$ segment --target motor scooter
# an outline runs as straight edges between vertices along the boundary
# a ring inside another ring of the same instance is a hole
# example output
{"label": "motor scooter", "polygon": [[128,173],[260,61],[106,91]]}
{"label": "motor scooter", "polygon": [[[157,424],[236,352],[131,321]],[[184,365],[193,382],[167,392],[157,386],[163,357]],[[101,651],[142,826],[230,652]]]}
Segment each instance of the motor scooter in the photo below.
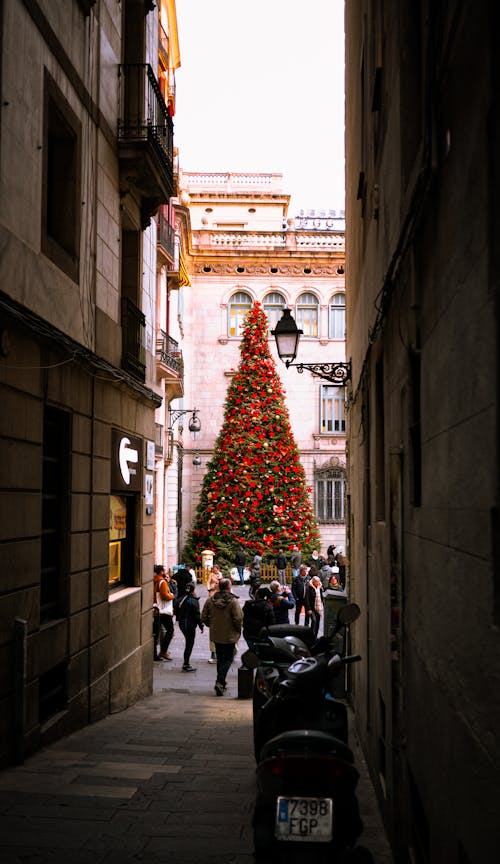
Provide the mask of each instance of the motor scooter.
{"label": "motor scooter", "polygon": [[[346,740],[342,740],[334,734],[325,714],[325,702],[328,706],[332,679],[342,671],[347,664],[359,660],[359,656],[344,656],[328,650],[315,656],[304,656],[291,664],[262,710],[259,719],[262,735],[258,736],[257,795],[253,820],[255,852],[258,864],[300,861],[360,864],[374,864],[371,854],[356,842],[363,828],[355,792],[359,774],[354,765],[354,758]],[[352,604],[351,610],[346,607],[339,613],[344,625],[359,615],[359,608]],[[245,652],[242,658],[247,666],[261,662],[256,652]]]}
{"label": "motor scooter", "polygon": [[[270,737],[266,729],[269,722],[267,718],[261,721],[261,713],[263,708],[276,691],[279,684],[285,677],[289,666],[296,660],[305,657],[318,655],[325,651],[343,653],[346,641],[345,634],[346,625],[353,622],[360,615],[360,608],[355,604],[349,604],[340,609],[335,623],[328,635],[316,638],[311,628],[303,625],[283,624],[269,626],[254,647],[254,653],[258,657],[252,695],[253,701],[254,750],[257,759],[262,741]],[[333,694],[328,694],[323,703],[321,714],[322,719],[320,728],[330,731],[342,740],[347,741],[347,712],[344,704],[334,699]],[[303,719],[303,723],[310,724],[312,715],[319,715],[318,706],[309,703],[307,717],[303,717],[303,708],[300,715]],[[251,662],[256,666],[254,658]]]}

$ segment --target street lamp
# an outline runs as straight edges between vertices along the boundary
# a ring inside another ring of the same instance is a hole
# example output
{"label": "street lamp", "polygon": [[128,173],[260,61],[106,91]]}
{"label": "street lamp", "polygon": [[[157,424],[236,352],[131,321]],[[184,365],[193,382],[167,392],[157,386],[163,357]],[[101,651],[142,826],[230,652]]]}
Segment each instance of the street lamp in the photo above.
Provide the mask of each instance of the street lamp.
{"label": "street lamp", "polygon": [[287,366],[291,365],[296,356],[298,348],[298,344],[303,331],[298,329],[295,321],[292,316],[290,308],[284,308],[282,318],[277,322],[275,330],[271,331],[271,335],[275,337],[277,349],[279,357]]}
{"label": "street lamp", "polygon": [[193,433],[197,433],[201,431],[201,422],[198,416],[198,409],[174,409],[176,410],[169,409],[169,428],[171,429],[176,421],[182,416],[186,414],[192,414],[188,424],[189,431]]}
{"label": "street lamp", "polygon": [[294,365],[300,374],[306,369],[312,373],[338,386],[345,386],[351,379],[351,362],[313,363],[293,363],[297,353],[299,340],[304,331],[298,329],[290,309],[284,308],[282,317],[271,334],[275,337],[278,355],[288,368]]}

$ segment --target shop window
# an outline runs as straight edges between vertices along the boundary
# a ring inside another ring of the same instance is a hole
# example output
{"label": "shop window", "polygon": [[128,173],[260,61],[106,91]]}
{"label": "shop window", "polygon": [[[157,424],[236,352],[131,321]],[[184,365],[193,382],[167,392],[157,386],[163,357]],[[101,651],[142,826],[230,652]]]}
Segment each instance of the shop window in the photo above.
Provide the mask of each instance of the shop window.
{"label": "shop window", "polygon": [[328,434],[345,433],[346,429],[345,408],[345,395],[344,388],[337,387],[330,385],[321,385],[320,400],[320,432]]}
{"label": "shop window", "polygon": [[319,329],[319,305],[318,300],[315,295],[309,292],[305,292],[298,297],[296,305],[296,319],[297,327],[303,331],[304,337],[317,338]]}
{"label": "shop window", "polygon": [[135,507],[135,501],[134,496],[110,495],[109,553],[109,586],[113,588],[121,586],[134,584]]}
{"label": "shop window", "polygon": [[345,317],[345,292],[339,292],[330,298],[329,309],[329,339],[345,339],[346,324]]}
{"label": "shop window", "polygon": [[79,258],[81,207],[81,124],[50,76],[46,71],[45,77],[43,168],[42,203],[42,250],[54,263],[76,282],[79,278]]}
{"label": "shop window", "polygon": [[237,291],[230,299],[228,306],[228,336],[233,337],[241,337],[246,313],[248,312],[252,305],[252,299],[248,293],[241,291]]}

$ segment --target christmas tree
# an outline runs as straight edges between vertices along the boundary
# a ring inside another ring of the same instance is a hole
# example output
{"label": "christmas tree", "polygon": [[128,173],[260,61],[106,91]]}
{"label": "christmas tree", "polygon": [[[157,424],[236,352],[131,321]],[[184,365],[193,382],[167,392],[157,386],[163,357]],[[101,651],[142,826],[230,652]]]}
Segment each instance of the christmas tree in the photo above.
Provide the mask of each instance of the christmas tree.
{"label": "christmas tree", "polygon": [[228,388],[223,424],[215,445],[213,458],[208,463],[194,525],[186,552],[198,557],[202,549],[209,548],[218,554],[218,558],[232,564],[237,547],[241,545],[251,554],[276,553],[280,548],[291,549],[295,545],[306,552],[317,545],[319,534],[308,493],[305,474],[291,428],[282,385],[269,351],[267,318],[258,302],[246,315],[242,341],[240,362]]}

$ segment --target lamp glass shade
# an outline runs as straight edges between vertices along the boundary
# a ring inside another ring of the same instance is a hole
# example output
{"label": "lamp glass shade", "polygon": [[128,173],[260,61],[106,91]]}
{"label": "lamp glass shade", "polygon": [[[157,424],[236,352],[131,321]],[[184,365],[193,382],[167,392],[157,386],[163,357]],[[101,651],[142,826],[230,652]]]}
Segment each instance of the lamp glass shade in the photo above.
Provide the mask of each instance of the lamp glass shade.
{"label": "lamp glass shade", "polygon": [[190,432],[199,432],[201,429],[201,424],[200,420],[194,412],[189,421],[188,428]]}
{"label": "lamp glass shade", "polygon": [[275,337],[278,354],[282,361],[291,363],[295,358],[297,353],[299,340],[304,331],[298,329],[289,309],[285,307],[282,317],[271,334]]}

